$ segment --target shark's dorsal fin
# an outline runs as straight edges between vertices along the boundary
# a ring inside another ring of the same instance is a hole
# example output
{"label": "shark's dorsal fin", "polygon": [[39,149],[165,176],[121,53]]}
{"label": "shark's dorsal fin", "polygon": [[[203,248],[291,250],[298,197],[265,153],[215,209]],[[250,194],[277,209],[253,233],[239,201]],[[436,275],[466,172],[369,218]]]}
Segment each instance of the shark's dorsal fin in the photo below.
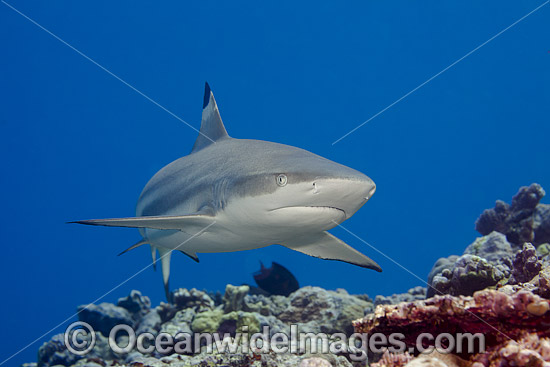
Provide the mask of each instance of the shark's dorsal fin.
{"label": "shark's dorsal fin", "polygon": [[214,143],[219,140],[229,137],[223,123],[213,94],[208,83],[205,83],[205,90],[201,126],[199,135],[194,145],[191,153],[197,152],[207,146]]}

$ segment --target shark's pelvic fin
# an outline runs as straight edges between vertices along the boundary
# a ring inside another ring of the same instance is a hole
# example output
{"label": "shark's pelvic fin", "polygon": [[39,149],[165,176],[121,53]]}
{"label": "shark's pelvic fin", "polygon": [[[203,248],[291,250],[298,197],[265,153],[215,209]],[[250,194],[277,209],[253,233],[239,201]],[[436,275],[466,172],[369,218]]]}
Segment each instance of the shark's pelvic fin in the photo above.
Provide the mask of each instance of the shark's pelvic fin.
{"label": "shark's pelvic fin", "polygon": [[317,258],[342,261],[381,272],[382,270],[378,264],[363,254],[351,247],[341,240],[327,232],[322,232],[301,237],[280,244],[286,247],[294,250]]}
{"label": "shark's pelvic fin", "polygon": [[172,250],[167,249],[163,248],[158,248],[159,253],[161,261],[162,269],[162,273],[165,292],[166,298],[168,302],[171,302],[170,289],[169,285],[170,267],[170,261]]}
{"label": "shark's pelvic fin", "polygon": [[133,245],[126,249],[117,255],[119,256],[129,251],[139,247],[142,245],[146,244],[147,242],[144,238]]}
{"label": "shark's pelvic fin", "polygon": [[213,223],[214,217],[209,215],[199,214],[191,214],[193,215],[175,216],[151,216],[137,217],[121,218],[99,219],[85,220],[70,222],[68,223],[76,223],[90,225],[107,226],[124,227],[141,228],[164,229],[186,230],[186,232],[191,231],[195,229],[200,230]]}
{"label": "shark's pelvic fin", "polygon": [[213,94],[207,82],[205,84],[205,90],[201,126],[199,135],[194,145],[191,153],[198,151],[209,145],[214,143],[219,140],[229,137],[223,123]]}
{"label": "shark's pelvic fin", "polygon": [[200,262],[198,257],[196,253],[188,252],[181,250],[179,250],[179,251],[193,260],[198,263]]}

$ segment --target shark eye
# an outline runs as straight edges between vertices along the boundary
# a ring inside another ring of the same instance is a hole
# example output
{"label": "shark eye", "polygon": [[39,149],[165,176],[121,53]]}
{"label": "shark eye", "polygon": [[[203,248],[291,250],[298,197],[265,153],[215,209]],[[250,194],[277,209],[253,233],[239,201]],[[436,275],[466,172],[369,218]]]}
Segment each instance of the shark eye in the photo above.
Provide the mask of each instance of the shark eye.
{"label": "shark eye", "polygon": [[276,178],[276,182],[278,186],[282,186],[280,187],[286,186],[288,180],[286,175],[282,174],[279,174]]}

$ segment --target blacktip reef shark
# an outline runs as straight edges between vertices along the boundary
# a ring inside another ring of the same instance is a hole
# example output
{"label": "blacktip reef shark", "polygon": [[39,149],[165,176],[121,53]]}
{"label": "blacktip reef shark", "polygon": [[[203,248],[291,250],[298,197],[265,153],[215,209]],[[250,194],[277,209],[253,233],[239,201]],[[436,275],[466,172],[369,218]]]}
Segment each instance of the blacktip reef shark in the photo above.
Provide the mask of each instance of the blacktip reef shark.
{"label": "blacktip reef shark", "polygon": [[370,178],[355,170],[296,147],[266,141],[230,138],[224,126],[213,93],[206,82],[200,133],[190,154],[169,164],[156,173],[146,185],[138,200],[135,217],[75,221],[80,224],[139,228],[142,239],[122,253],[146,244],[150,244],[154,263],[156,262],[156,250],[160,254],[164,284],[169,301],[170,256],[177,249],[198,262],[197,253],[229,252],[255,249],[275,244],[318,258],[342,261],[381,272],[381,268],[374,261],[327,232],[350,217],[372,197],[377,187]]}

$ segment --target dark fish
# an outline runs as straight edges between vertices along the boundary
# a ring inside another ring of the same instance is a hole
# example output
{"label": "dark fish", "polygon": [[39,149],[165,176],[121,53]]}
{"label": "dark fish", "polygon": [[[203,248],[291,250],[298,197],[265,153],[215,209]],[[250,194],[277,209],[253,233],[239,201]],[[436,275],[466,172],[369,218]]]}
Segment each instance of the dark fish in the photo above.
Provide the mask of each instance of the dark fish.
{"label": "dark fish", "polygon": [[261,267],[260,271],[259,271],[254,274],[254,278],[258,286],[265,291],[269,292],[270,294],[287,296],[298,289],[300,288],[297,280],[291,272],[280,264],[273,262],[271,268],[266,268],[260,261]]}

